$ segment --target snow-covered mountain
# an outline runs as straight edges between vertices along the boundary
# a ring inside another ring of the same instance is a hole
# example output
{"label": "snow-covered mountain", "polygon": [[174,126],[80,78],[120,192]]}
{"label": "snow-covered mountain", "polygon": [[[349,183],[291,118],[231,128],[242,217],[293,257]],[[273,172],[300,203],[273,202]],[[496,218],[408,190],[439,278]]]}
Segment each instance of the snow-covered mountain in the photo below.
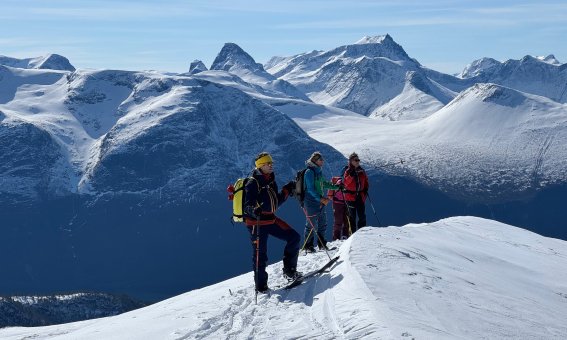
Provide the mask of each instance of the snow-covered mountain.
{"label": "snow-covered mountain", "polygon": [[[334,151],[314,141],[286,116],[260,101],[254,99],[238,90],[199,79],[123,71],[77,71],[72,73],[44,72],[4,68],[2,81],[4,99],[0,109],[2,113],[1,127],[6,143],[2,143],[3,179],[8,185],[2,188],[3,192],[28,193],[30,197],[58,193],[149,192],[159,190],[164,194],[191,188],[193,192],[209,191],[226,184],[227,174],[237,176],[250,166],[254,155],[263,150],[273,151],[275,157],[281,157],[279,164],[280,172],[290,174],[302,164],[307,155],[285,155],[283,150],[302,149],[320,149],[327,152],[331,161]],[[251,126],[258,126],[273,132],[266,139],[250,138],[244,131],[249,131]],[[12,174],[18,168],[23,168],[19,177]],[[204,181],[199,174],[204,172],[209,174]],[[35,150],[39,144],[45,149]]]}
{"label": "snow-covered mountain", "polygon": [[502,63],[492,58],[485,57],[474,61],[470,64],[466,66],[462,72],[457,77],[464,78],[470,78],[478,76],[483,73],[487,72],[491,72],[493,68],[499,67]]}
{"label": "snow-covered mountain", "polygon": [[499,62],[490,58],[485,58],[475,61],[467,66],[459,76],[475,83],[493,83],[508,87],[525,92],[531,93],[547,97],[555,101],[562,103],[567,102],[567,64],[562,64],[558,62],[552,54],[546,57],[533,57],[528,55],[519,60],[515,60],[511,59],[504,62]]}
{"label": "snow-covered mountain", "polygon": [[389,173],[412,177],[423,183],[440,189],[453,196],[464,198],[469,201],[493,202],[514,200],[531,195],[537,190],[550,186],[567,182],[566,152],[564,146],[567,142],[567,107],[550,99],[521,92],[493,84],[477,84],[461,94],[443,108],[426,118],[413,121],[378,121],[362,116],[345,115],[340,113],[310,116],[306,119],[298,115],[294,119],[312,136],[321,141],[326,141],[345,155],[352,150],[359,150],[359,154],[367,167],[371,168],[405,159],[406,163],[382,169]]}
{"label": "snow-covered mountain", "polygon": [[[567,333],[564,317],[567,313],[567,242],[543,237],[525,230],[490,220],[472,217],[454,217],[436,222],[385,228],[364,228],[342,243],[337,253],[341,257],[331,271],[309,280],[298,287],[288,291],[276,288],[283,283],[281,261],[269,267],[269,284],[273,289],[270,295],[259,295],[258,304],[254,303],[253,277],[251,272],[220,283],[184,294],[141,309],[113,317],[46,327],[0,329],[1,339],[43,338],[48,339],[206,339],[252,338],[259,339],[320,338],[333,339],[564,339]],[[323,252],[300,257],[299,266],[303,270],[320,267],[328,259]]]}
{"label": "snow-covered mountain", "polygon": [[208,70],[207,68],[201,60],[193,60],[195,61],[191,62],[189,69],[189,74],[195,74],[203,71],[207,71]]}
{"label": "snow-covered mountain", "polygon": [[402,92],[390,101],[374,110],[369,117],[384,118],[395,121],[400,120],[410,120],[424,118],[441,109],[455,97],[456,93],[448,89],[443,87],[427,78],[422,72],[410,71],[406,73],[406,78]]}
{"label": "snow-covered mountain", "polygon": [[68,59],[60,55],[56,54],[49,54],[44,56],[32,58],[19,59],[0,55],[0,65],[8,66],[17,68],[32,69],[47,69],[69,71],[75,71],[75,68],[71,64]]}
{"label": "snow-covered mountain", "polygon": [[[250,269],[241,257],[250,255],[246,229],[229,225],[230,203],[226,199],[225,186],[251,171],[253,156],[264,149],[274,154],[279,186],[291,179],[312,151],[321,150],[326,157],[325,176],[338,175],[348,154],[357,151],[370,175],[370,192],[377,214],[368,210],[369,219],[399,225],[417,221],[430,221],[458,214],[471,214],[499,219],[552,237],[567,238],[562,225],[566,211],[560,206],[567,194],[566,151],[566,104],[505,85],[477,83],[491,68],[486,65],[473,78],[460,78],[424,68],[388,36],[371,37],[327,52],[315,51],[291,57],[274,58],[264,68],[234,43],[225,45],[210,70],[196,61],[187,75],[109,70],[68,71],[0,66],[0,215],[4,244],[0,251],[0,292],[7,294],[43,294],[77,290],[124,292],[140,299],[155,300],[218,281]],[[548,80],[527,75],[539,69],[525,67],[525,88],[559,84],[564,67],[534,59],[529,62],[551,72]],[[299,231],[306,221],[295,203],[285,203],[281,215]],[[207,257],[216,247],[225,250],[214,258]],[[270,260],[281,251],[271,248]]]}
{"label": "snow-covered mountain", "polygon": [[[138,298],[155,300],[223,279],[249,268],[233,255],[249,251],[245,228],[228,228],[231,204],[226,200],[226,186],[239,177],[246,176],[252,168],[254,156],[261,151],[270,151],[275,158],[279,186],[292,179],[313,151],[322,151],[331,167],[344,163],[344,157],[334,149],[311,138],[290,118],[264,102],[236,88],[188,76],[173,76],[150,72],[135,72],[108,70],[80,70],[76,71],[32,70],[1,66],[0,89],[0,218],[4,221],[0,237],[8,244],[0,248],[0,290],[3,294],[48,294],[53,292],[85,290],[127,293]],[[225,252],[214,260],[202,261],[200,255],[215,246],[222,246]],[[192,268],[178,275],[172,275],[173,268]],[[225,270],[211,270],[217,262],[229,267]]]}
{"label": "snow-covered mountain", "polygon": [[252,57],[236,44],[232,43],[226,43],[221,50],[213,62],[210,69],[228,72],[241,78],[248,83],[260,86],[264,89],[270,91],[275,92],[276,96],[280,96],[305,100],[309,101],[306,95],[284,80],[278,79],[264,70],[262,64],[256,62]]}
{"label": "snow-covered mountain", "polygon": [[547,63],[554,65],[561,65],[562,63],[558,60],[556,58],[553,54],[550,54],[546,56],[536,56],[536,58]]}
{"label": "snow-covered mountain", "polygon": [[417,60],[410,58],[400,45],[395,42],[389,34],[384,36],[365,37],[354,44],[339,47],[329,51],[314,51],[287,57],[275,57],[266,63],[266,70],[280,79],[286,80],[308,95],[315,103],[333,106],[353,111],[364,115],[391,120],[417,119],[430,115],[448,103],[460,92],[478,83],[493,83],[525,92],[540,95],[562,103],[567,102],[567,66],[561,63],[552,55],[545,57],[535,57],[527,56],[519,60],[509,60],[503,63],[491,58],[483,58],[475,61],[466,67],[458,77],[441,73],[422,66]]}
{"label": "snow-covered mountain", "polygon": [[[421,65],[414,59],[410,58],[400,45],[395,42],[390,35],[372,37],[365,37],[354,44],[342,46],[329,51],[315,51],[284,58],[280,57],[272,58],[266,65],[266,70],[277,77],[288,81],[307,94],[311,100],[317,103],[350,110],[361,114],[396,119],[412,119],[433,113],[453,98],[456,94],[437,83],[428,80]],[[392,110],[394,106],[401,109]]]}

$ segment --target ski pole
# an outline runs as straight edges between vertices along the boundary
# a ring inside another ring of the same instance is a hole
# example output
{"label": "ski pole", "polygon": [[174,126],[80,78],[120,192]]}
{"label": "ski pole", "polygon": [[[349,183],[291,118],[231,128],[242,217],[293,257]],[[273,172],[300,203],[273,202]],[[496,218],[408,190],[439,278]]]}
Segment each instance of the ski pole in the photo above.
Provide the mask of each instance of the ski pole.
{"label": "ski pole", "polygon": [[256,241],[255,239],[256,247],[256,261],[255,280],[255,304],[257,305],[258,290],[259,270],[259,232],[260,218],[258,215],[257,219],[257,223],[255,229]]}
{"label": "ski pole", "polygon": [[304,243],[301,249],[300,250],[301,253],[302,249],[303,251],[307,243],[307,241],[310,237],[313,231],[312,227],[310,230],[310,231],[305,239]]}
{"label": "ski pole", "polygon": [[378,226],[381,227],[382,227],[382,225],[378,217],[372,201],[369,193],[367,191],[367,196],[370,202],[372,210],[373,210],[374,215],[378,222]]}

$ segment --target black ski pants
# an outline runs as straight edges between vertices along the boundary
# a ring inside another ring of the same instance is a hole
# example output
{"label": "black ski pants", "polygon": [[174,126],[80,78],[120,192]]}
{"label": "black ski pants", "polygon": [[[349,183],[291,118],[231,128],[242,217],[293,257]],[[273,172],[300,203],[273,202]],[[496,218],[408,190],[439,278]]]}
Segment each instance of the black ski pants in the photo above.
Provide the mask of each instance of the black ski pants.
{"label": "black ski pants", "polygon": [[276,217],[275,224],[261,225],[258,227],[259,237],[258,261],[256,264],[256,226],[247,226],[251,237],[253,253],[252,260],[253,268],[255,275],[256,288],[261,290],[267,286],[268,276],[266,269],[268,259],[267,252],[267,246],[268,236],[271,235],[278,239],[286,241],[286,245],[284,249],[283,260],[284,270],[296,270],[299,250],[300,236],[297,232],[284,221]]}
{"label": "black ski pants", "polygon": [[[349,222],[350,227],[353,234],[357,230],[365,226],[367,222],[366,219],[365,207],[365,203],[360,195],[357,195],[355,201],[346,201],[348,208],[348,212],[347,217]],[[358,222],[357,219],[357,214],[358,216]]]}

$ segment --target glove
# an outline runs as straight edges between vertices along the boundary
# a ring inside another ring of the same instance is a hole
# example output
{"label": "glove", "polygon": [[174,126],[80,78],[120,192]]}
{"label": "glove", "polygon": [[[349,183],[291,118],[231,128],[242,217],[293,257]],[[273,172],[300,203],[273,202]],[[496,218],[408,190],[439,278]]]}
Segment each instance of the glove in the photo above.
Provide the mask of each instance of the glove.
{"label": "glove", "polygon": [[254,219],[258,219],[261,214],[262,210],[262,208],[261,207],[257,207],[255,208],[251,206],[247,206],[249,207],[246,207],[246,214],[250,216],[250,217]]}
{"label": "glove", "polygon": [[340,191],[344,191],[344,187],[345,188],[343,183],[340,183],[338,184],[339,188]]}
{"label": "glove", "polygon": [[296,182],[292,180],[283,186],[283,190],[286,190],[289,194],[290,196],[294,196],[295,192],[295,190]]}
{"label": "glove", "polygon": [[327,199],[329,198],[323,197],[320,199],[320,203],[326,206],[329,202],[331,200]]}

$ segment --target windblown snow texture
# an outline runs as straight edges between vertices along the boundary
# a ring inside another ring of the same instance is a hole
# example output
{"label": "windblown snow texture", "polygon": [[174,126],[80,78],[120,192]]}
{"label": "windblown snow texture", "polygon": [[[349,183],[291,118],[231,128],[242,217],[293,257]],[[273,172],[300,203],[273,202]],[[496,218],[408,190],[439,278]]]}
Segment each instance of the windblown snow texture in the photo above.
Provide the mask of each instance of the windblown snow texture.
{"label": "windblown snow texture", "polygon": [[[384,228],[363,228],[339,246],[340,259],[333,269],[291,290],[279,289],[268,295],[259,295],[258,305],[254,304],[253,272],[248,273],[214,285],[186,293],[150,306],[114,317],[40,328],[10,328],[0,330],[2,339],[40,338],[59,339],[207,339],[247,338],[390,339],[480,339],[485,338],[562,339],[567,333],[564,317],[567,313],[567,284],[567,242],[548,238],[502,223],[474,217],[455,217],[436,222]],[[299,270],[307,270],[318,267],[329,259],[323,252],[300,257]],[[281,276],[282,262],[268,267],[270,285],[274,286],[286,280]]]}

